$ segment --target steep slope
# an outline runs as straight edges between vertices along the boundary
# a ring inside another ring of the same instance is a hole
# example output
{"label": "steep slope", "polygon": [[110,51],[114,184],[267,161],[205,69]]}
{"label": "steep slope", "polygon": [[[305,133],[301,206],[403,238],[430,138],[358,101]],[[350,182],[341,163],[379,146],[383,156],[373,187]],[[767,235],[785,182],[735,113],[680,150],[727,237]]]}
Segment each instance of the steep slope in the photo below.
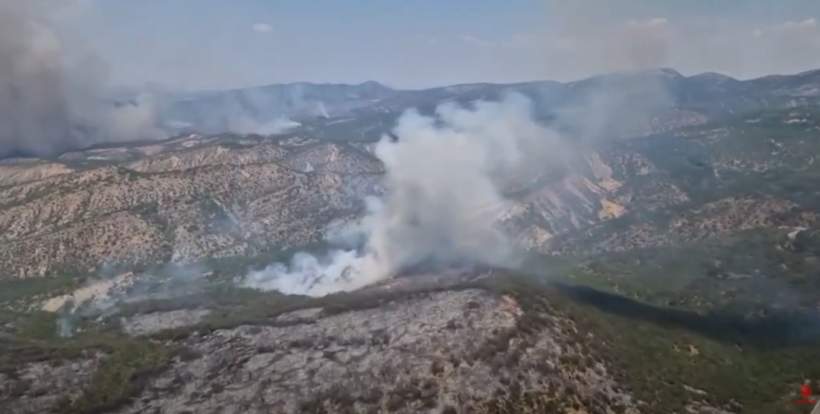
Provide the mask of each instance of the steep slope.
{"label": "steep slope", "polygon": [[[190,260],[206,257],[255,255],[272,248],[283,248],[317,242],[330,220],[355,216],[364,194],[373,193],[384,166],[371,154],[372,146],[283,136],[279,138],[216,136],[189,136],[151,145],[90,150],[66,154],[57,161],[4,161],[1,226],[9,248],[3,251],[3,273],[18,277],[41,275],[65,266],[86,270],[105,262],[139,263]],[[486,207],[495,211],[501,226],[525,247],[566,253],[595,252],[667,245],[720,233],[778,225],[813,226],[817,218],[813,193],[806,187],[814,175],[816,109],[811,107],[798,111],[755,113],[645,137],[590,146],[568,162],[569,169],[527,179],[506,189],[510,204]],[[614,218],[613,227],[595,225]],[[79,256],[71,246],[82,246]]]}
{"label": "steep slope", "polygon": [[[618,143],[619,151],[629,150],[639,154],[646,160],[642,169],[613,167],[613,177],[625,183],[609,196],[629,207],[619,218],[597,223],[582,230],[557,235],[541,245],[542,249],[572,262],[559,268],[569,279],[655,303],[699,310],[728,309],[751,315],[765,314],[777,309],[789,312],[820,312],[820,252],[816,248],[820,231],[820,195],[815,184],[820,176],[815,160],[820,148],[817,106],[752,113],[666,134]],[[674,188],[679,197],[661,197],[661,187]]]}
{"label": "steep slope", "polygon": [[257,254],[271,247],[282,248],[315,242],[331,220],[344,218],[359,211],[359,194],[366,193],[381,172],[381,165],[368,153],[340,144],[291,141],[279,142],[250,137],[239,140],[192,136],[155,145],[67,154],[59,160],[48,163],[22,161],[18,163],[6,162],[8,186],[0,189],[0,232],[4,248],[0,254],[0,274],[14,278],[36,277],[65,268],[86,271],[102,264],[186,261],[200,258]]}
{"label": "steep slope", "polygon": [[[811,106],[797,109],[748,114],[712,122],[703,126],[680,129],[673,133],[620,142],[601,152],[604,159],[609,159],[614,171],[613,178],[625,183],[610,196],[630,205],[630,213],[612,222],[552,242],[552,249],[563,252],[620,250],[671,244],[739,230],[775,226],[814,227],[820,212],[820,194],[811,186],[820,172],[815,161],[820,145],[817,139],[820,122],[818,107]],[[622,162],[627,159],[642,160],[639,164]]]}

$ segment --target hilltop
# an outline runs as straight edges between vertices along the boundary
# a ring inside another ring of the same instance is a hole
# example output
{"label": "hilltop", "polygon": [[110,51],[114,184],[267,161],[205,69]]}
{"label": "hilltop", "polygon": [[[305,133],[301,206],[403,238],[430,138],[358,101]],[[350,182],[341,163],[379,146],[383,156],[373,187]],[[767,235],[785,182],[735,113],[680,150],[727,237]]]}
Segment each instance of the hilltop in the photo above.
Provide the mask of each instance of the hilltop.
{"label": "hilltop", "polygon": [[[381,412],[502,413],[506,412],[669,413],[803,413],[805,407],[793,403],[800,385],[820,386],[817,339],[820,261],[818,167],[820,108],[815,98],[820,71],[742,81],[714,74],[685,77],[668,69],[628,75],[609,75],[572,83],[543,82],[514,85],[460,85],[421,91],[398,91],[379,85],[301,85],[305,100],[282,113],[301,124],[279,135],[185,132],[166,140],[99,145],[46,159],[0,160],[0,334],[0,411],[15,413],[259,412],[316,413]],[[399,113],[412,106],[428,112],[441,102],[496,98],[510,89],[531,97],[536,119],[563,133],[575,150],[563,166],[523,173],[502,190],[509,203],[499,207],[495,224],[517,243],[520,266],[417,271],[356,291],[315,298],[251,289],[234,283],[250,271],[291,259],[296,251],[323,252],[332,227],[356,222],[365,209],[364,195],[381,195],[385,166],[374,151],[376,138],[390,132]],[[642,89],[651,93],[625,96],[606,104],[633,102],[607,118],[594,133],[579,128],[592,110],[584,96]],[[233,91],[188,96],[189,107],[220,111],[220,103],[250,92]],[[322,101],[328,117],[298,112]],[[292,89],[272,87],[254,93],[282,96]],[[646,111],[658,98],[667,103],[660,111]]]}

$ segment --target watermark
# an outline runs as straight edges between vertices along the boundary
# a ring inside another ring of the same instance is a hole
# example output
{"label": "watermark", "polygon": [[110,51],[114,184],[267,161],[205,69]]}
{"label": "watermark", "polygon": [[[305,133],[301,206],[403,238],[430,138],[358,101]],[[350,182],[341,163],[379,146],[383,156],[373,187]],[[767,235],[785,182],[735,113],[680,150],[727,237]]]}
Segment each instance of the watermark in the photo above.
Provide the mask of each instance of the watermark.
{"label": "watermark", "polygon": [[800,388],[800,395],[798,395],[802,398],[795,401],[798,404],[817,404],[819,400],[813,399],[809,399],[813,392],[809,385],[803,385],[798,388]]}

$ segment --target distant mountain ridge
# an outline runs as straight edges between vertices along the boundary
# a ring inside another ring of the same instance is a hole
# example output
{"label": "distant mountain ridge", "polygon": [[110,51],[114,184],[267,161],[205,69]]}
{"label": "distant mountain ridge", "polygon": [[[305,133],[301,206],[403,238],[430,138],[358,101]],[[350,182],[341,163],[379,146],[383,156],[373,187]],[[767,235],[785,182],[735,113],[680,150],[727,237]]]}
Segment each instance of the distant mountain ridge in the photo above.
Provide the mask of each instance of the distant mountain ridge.
{"label": "distant mountain ridge", "polygon": [[261,126],[285,119],[296,118],[328,117],[340,114],[390,96],[394,91],[388,87],[372,81],[356,85],[340,84],[316,84],[304,82],[285,84],[276,84],[257,87],[220,91],[196,92],[165,96],[161,105],[161,119],[167,123],[191,126],[201,132],[216,133],[229,132],[256,133]]}
{"label": "distant mountain ridge", "polygon": [[409,108],[431,109],[442,102],[452,100],[466,102],[479,99],[497,99],[506,92],[513,91],[526,95],[534,101],[537,115],[545,116],[571,108],[589,106],[590,102],[605,97],[615,107],[636,107],[640,113],[671,108],[692,110],[707,118],[742,112],[805,105],[820,101],[820,69],[792,75],[774,75],[748,80],[739,80],[725,75],[709,72],[687,77],[672,69],[662,68],[638,72],[606,74],[572,82],[540,81],[506,84],[483,83],[454,85],[416,90],[395,89],[374,81],[357,84],[321,84],[305,82],[269,85],[223,91],[163,94],[157,99],[161,122],[171,128],[192,130],[205,133],[259,133],[264,135],[281,132],[303,123],[325,118],[366,117],[382,114],[398,114]]}

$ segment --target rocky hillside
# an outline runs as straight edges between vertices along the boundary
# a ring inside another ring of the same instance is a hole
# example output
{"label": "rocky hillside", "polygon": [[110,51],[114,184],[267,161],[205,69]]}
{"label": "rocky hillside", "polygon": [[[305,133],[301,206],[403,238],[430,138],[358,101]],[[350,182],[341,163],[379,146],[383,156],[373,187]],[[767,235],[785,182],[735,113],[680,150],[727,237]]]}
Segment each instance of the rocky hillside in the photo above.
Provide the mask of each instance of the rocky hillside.
{"label": "rocky hillside", "polygon": [[[155,412],[194,413],[419,413],[577,412],[598,413],[802,413],[802,407],[792,402],[800,384],[819,375],[817,347],[791,343],[778,335],[761,342],[767,331],[703,316],[684,317],[655,309],[641,310],[641,318],[616,316],[569,298],[558,290],[532,281],[495,272],[474,274],[472,280],[405,279],[361,291],[315,299],[238,291],[190,300],[157,301],[122,310],[115,318],[83,321],[78,334],[69,340],[56,337],[48,316],[7,318],[6,327],[13,333],[0,341],[0,407],[7,413],[122,413]],[[643,317],[666,314],[664,326]]]}
{"label": "rocky hillside", "polygon": [[[0,236],[9,247],[0,252],[0,273],[7,278],[36,277],[69,269],[85,272],[105,264],[141,264],[194,261],[206,258],[249,256],[320,242],[327,226],[333,220],[353,219],[362,209],[362,196],[376,191],[383,166],[371,153],[373,144],[314,140],[290,134],[283,137],[185,136],[157,143],[94,149],[66,154],[55,160],[8,160],[0,163]],[[814,106],[801,109],[746,114],[623,141],[605,142],[580,149],[567,171],[530,180],[506,191],[513,202],[504,209],[497,208],[499,225],[524,247],[563,253],[616,251],[673,244],[741,230],[782,226],[810,228],[817,222],[816,198],[809,184],[817,173],[814,158],[818,145],[814,136],[820,115]]]}
{"label": "rocky hillside", "polygon": [[582,230],[562,233],[546,241],[540,248],[562,258],[572,257],[575,264],[564,270],[570,278],[655,303],[702,310],[719,307],[754,313],[772,308],[820,310],[820,250],[820,193],[814,183],[820,179],[820,171],[815,159],[820,149],[820,112],[815,106],[794,109],[753,113],[716,120],[704,125],[617,143],[600,152],[602,159],[629,161],[613,165],[613,179],[624,184],[610,193],[608,199],[626,207],[619,217],[593,224]]}
{"label": "rocky hillside", "polygon": [[358,213],[361,201],[359,195],[370,192],[383,168],[377,160],[365,151],[343,143],[324,143],[304,139],[268,140],[253,136],[244,138],[187,136],[151,145],[91,150],[66,154],[55,160],[10,160],[0,163],[0,234],[4,247],[0,253],[0,273],[6,278],[36,277],[66,269],[87,271],[105,263],[153,263],[213,257],[254,255],[269,249],[309,244],[321,238],[325,226],[333,219],[343,219]]}
{"label": "rocky hillside", "polygon": [[[528,251],[518,269],[481,269],[412,274],[354,292],[314,298],[239,288],[233,278],[320,241],[333,220],[352,220],[362,212],[362,195],[377,193],[384,167],[373,154],[372,138],[390,130],[391,106],[352,108],[348,118],[309,120],[287,135],[182,135],[165,141],[93,148],[50,159],[13,159],[0,162],[0,400],[0,412],[25,414],[176,413],[541,413],[746,414],[806,413],[806,406],[794,403],[801,384],[819,387],[820,210],[816,156],[820,147],[820,110],[808,103],[815,73],[742,82],[716,76],[685,77],[662,70],[651,74],[688,100],[673,111],[651,114],[647,128],[626,139],[583,141],[561,171],[543,171],[504,189],[510,204],[496,207],[498,224]],[[441,99],[482,97],[493,85],[469,85],[424,92]],[[385,106],[420,102],[379,88]],[[582,133],[542,112],[543,120],[577,138]],[[599,78],[596,88],[635,79]],[[682,86],[702,81],[708,93]],[[566,286],[567,282],[591,285],[599,290]]]}
{"label": "rocky hillside", "polygon": [[676,244],[744,230],[780,227],[809,229],[816,227],[820,210],[820,194],[810,183],[817,180],[820,170],[815,160],[820,149],[820,111],[816,106],[796,109],[753,113],[717,120],[701,126],[678,129],[671,133],[655,135],[613,144],[602,152],[602,158],[610,160],[610,165],[616,165],[611,178],[625,184],[611,193],[612,200],[631,207],[616,220],[550,241],[552,250],[566,253],[616,251]]}
{"label": "rocky hillside", "polygon": [[[327,227],[333,220],[352,220],[362,211],[364,195],[376,193],[384,166],[371,154],[372,144],[318,141],[299,137],[277,138],[191,135],[151,144],[94,149],[66,154],[55,160],[7,160],[0,163],[0,237],[7,247],[0,254],[0,274],[5,278],[31,278],[68,271],[84,273],[98,269],[103,265],[143,265],[168,262],[187,262],[210,258],[258,256],[265,253],[322,242]],[[630,209],[630,202],[621,195],[623,183],[614,178],[612,166],[622,161],[592,150],[578,153],[571,172],[524,179],[525,185],[512,185],[506,193],[513,202],[507,206],[485,206],[498,214],[498,224],[524,246],[541,248],[555,235],[579,229],[621,215]],[[686,197],[670,183],[671,197]]]}

